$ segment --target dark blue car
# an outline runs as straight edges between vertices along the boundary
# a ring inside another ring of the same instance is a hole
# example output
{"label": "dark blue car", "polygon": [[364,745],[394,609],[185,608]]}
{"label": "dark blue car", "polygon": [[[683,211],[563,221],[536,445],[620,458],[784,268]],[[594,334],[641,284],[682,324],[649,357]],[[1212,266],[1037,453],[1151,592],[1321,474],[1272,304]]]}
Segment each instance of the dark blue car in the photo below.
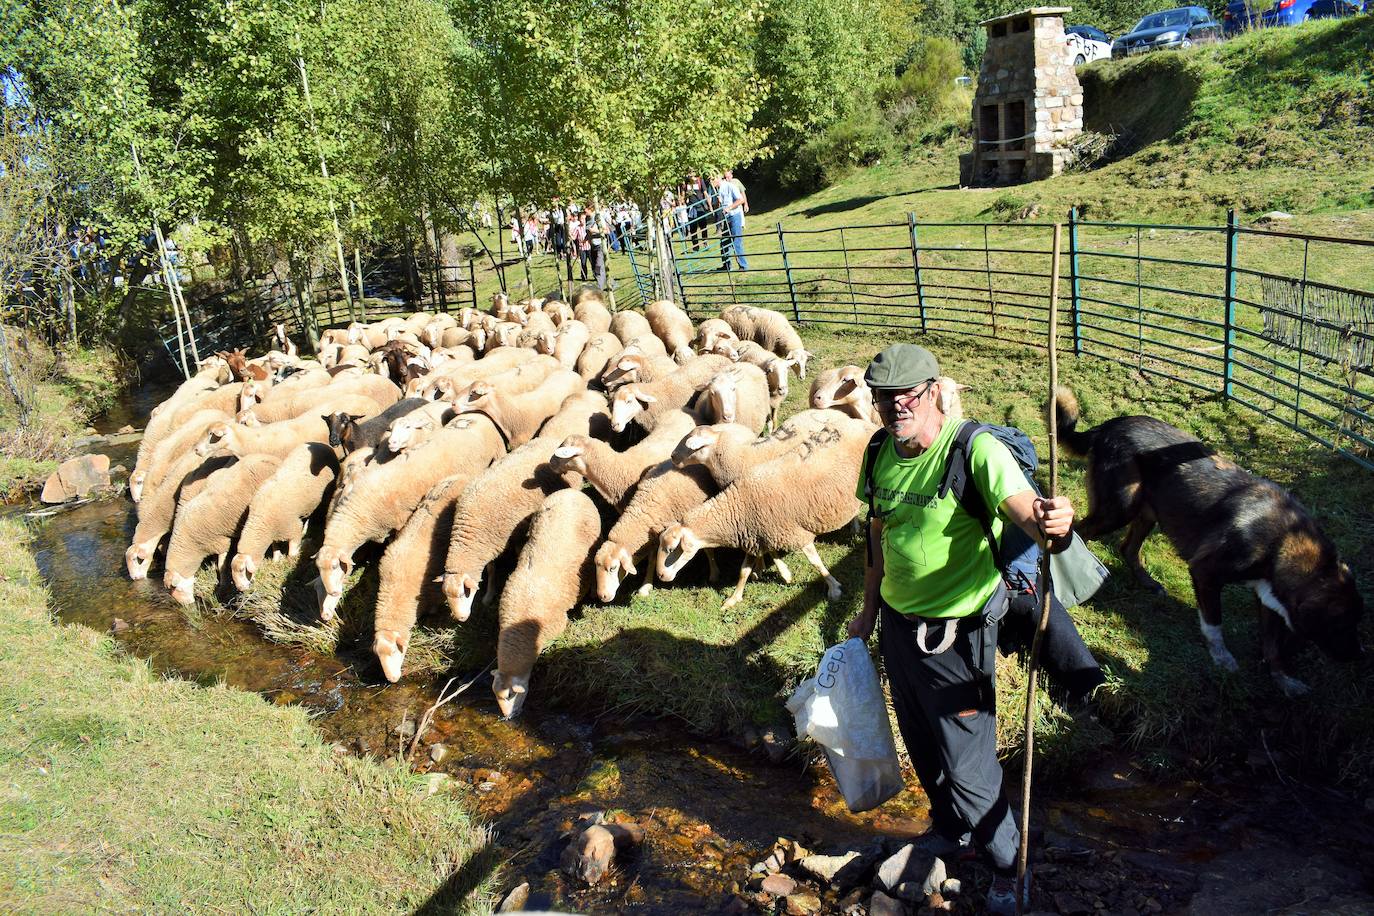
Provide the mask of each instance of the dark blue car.
{"label": "dark blue car", "polygon": [[1215,21],[1207,9],[1200,7],[1183,7],[1150,14],[1141,19],[1131,32],[1116,39],[1112,46],[1112,57],[1117,58],[1164,49],[1185,49],[1197,44],[1216,41],[1222,37],[1222,25]]}
{"label": "dark blue car", "polygon": [[1370,10],[1370,0],[1277,0],[1266,6],[1263,0],[1233,0],[1227,7],[1223,19],[1224,34],[1229,37],[1249,28],[1254,28],[1295,25],[1310,20],[1348,17]]}

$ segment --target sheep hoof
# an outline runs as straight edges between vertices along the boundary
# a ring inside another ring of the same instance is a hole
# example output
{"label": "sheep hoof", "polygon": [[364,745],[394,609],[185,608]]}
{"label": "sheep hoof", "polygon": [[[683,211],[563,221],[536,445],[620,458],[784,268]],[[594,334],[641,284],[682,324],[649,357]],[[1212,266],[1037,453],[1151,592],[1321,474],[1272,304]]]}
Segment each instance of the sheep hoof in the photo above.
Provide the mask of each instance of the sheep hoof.
{"label": "sheep hoof", "polygon": [[774,558],[774,564],[780,577],[785,584],[792,584],[793,578],[790,569],[781,558]]}
{"label": "sheep hoof", "polygon": [[722,603],[721,608],[722,611],[731,609],[742,600],[742,596],[733,594]]}
{"label": "sheep hoof", "polygon": [[654,587],[652,583],[645,582],[636,590],[636,594],[640,596],[646,596],[652,592]]}
{"label": "sheep hoof", "polygon": [[325,594],[321,599],[320,614],[321,620],[326,623],[332,621],[336,615],[337,606],[341,598],[340,595]]}
{"label": "sheep hoof", "polygon": [[829,600],[838,600],[842,595],[842,587],[837,583],[833,583],[827,586],[827,594]]}

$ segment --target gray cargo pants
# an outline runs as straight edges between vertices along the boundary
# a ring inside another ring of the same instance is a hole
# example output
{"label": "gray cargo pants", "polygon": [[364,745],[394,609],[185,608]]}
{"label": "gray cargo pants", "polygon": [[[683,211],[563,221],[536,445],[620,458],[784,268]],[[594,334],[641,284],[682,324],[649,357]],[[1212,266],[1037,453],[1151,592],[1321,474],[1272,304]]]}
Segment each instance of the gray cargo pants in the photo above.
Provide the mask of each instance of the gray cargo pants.
{"label": "gray cargo pants", "polygon": [[[999,588],[982,613],[959,620],[957,633],[950,648],[932,655],[922,651],[917,642],[918,618],[907,617],[882,602],[880,646],[897,720],[916,774],[930,801],[933,827],[944,837],[956,841],[969,834],[998,870],[1014,867],[1020,834],[1002,788],[1002,771],[996,755],[996,716],[993,671],[997,638],[997,621],[1004,613],[1008,597],[1005,588]],[[926,622],[933,635],[926,640],[929,647],[937,645],[943,625]]]}

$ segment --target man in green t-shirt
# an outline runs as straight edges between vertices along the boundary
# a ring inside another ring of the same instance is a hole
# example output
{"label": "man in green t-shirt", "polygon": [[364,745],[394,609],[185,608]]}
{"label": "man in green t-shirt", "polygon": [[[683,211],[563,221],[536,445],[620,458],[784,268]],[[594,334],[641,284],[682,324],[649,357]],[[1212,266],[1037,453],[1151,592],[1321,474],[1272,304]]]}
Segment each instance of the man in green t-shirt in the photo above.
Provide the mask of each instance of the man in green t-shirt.
{"label": "man in green t-shirt", "polygon": [[[1010,600],[981,524],[960,505],[954,494],[937,495],[960,422],[942,413],[936,378],[941,374],[935,356],[920,346],[899,343],[876,355],[865,375],[888,436],[877,453],[872,471],[874,517],[870,522],[871,559],[867,569],[862,613],[849,624],[849,635],[867,640],[881,615],[880,649],[900,730],[919,780],[930,799],[932,830],[921,842],[938,856],[956,856],[980,846],[995,870],[987,904],[990,913],[1012,913],[1015,908],[1015,860],[1020,834],[1002,789],[1002,774],[996,755],[995,694],[990,660],[994,658],[998,622]],[[969,449],[972,483],[996,512],[992,527],[999,538],[1004,524],[1017,524],[1040,544],[1051,538],[1055,547],[1068,546],[1074,512],[1068,498],[1040,498],[1029,485],[1017,461],[994,435],[975,436]],[[859,477],[859,499],[865,500],[866,467]]]}

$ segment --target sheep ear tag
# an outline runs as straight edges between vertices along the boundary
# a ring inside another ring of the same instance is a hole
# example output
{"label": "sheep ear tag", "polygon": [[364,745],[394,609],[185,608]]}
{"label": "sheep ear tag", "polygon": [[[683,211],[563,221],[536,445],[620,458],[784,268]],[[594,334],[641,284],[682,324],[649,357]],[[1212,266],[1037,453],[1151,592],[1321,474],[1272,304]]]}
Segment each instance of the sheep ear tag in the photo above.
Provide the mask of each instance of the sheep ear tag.
{"label": "sheep ear tag", "polygon": [[574,446],[561,446],[553,452],[554,457],[562,459],[569,459],[575,457],[579,454],[579,449]]}

